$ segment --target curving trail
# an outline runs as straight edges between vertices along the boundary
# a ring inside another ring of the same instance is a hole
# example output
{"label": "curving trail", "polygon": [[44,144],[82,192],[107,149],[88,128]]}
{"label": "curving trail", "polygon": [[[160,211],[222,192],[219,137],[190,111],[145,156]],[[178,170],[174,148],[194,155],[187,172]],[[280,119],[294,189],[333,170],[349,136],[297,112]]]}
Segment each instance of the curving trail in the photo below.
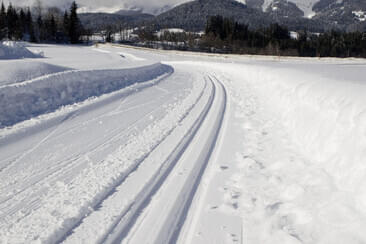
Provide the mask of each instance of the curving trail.
{"label": "curving trail", "polygon": [[[153,50],[114,45],[103,45],[99,47],[47,45],[29,47],[35,50],[42,49],[46,56],[44,70],[35,72],[39,64],[28,65],[34,61],[18,60],[12,62],[25,67],[18,70],[15,65],[0,90],[0,244],[37,243],[66,243],[77,244],[122,243],[126,244],[157,243],[199,244],[204,243],[366,243],[365,209],[366,203],[364,159],[366,140],[365,91],[364,72],[365,62],[361,60],[330,60],[216,55],[199,53]],[[11,65],[0,61],[0,69]]]}
{"label": "curving trail", "polygon": [[[167,63],[164,67],[171,67],[166,74],[140,83],[67,106],[49,114],[45,114],[0,131],[0,243],[30,243],[34,242],[51,243],[140,243],[148,235],[151,243],[174,242],[177,238],[204,171],[212,154],[225,112],[226,104],[226,91],[220,81],[211,73],[193,65],[176,62]],[[18,94],[22,86],[35,85],[56,76],[60,82],[77,71],[71,71],[25,81],[24,85],[12,87],[14,94]],[[165,214],[156,222],[154,231],[149,230],[152,223],[154,223],[162,208],[166,209]],[[122,57],[141,62],[146,59],[126,55]],[[107,71],[103,83],[108,84],[110,75]],[[102,69],[97,75],[103,76]]]}
{"label": "curving trail", "polygon": [[[197,188],[201,181],[202,175],[205,170],[217,143],[217,139],[221,128],[225,113],[226,107],[226,92],[224,86],[216,79],[209,76],[208,78],[214,87],[211,102],[204,119],[197,129],[196,133],[179,157],[176,167],[171,170],[170,174],[162,184],[161,188],[156,193],[157,197],[152,197],[151,202],[141,213],[131,230],[126,237],[117,231],[111,234],[109,239],[107,239],[107,243],[118,243],[122,241],[124,243],[175,243],[179,235]],[[139,234],[144,232],[144,235]]]}

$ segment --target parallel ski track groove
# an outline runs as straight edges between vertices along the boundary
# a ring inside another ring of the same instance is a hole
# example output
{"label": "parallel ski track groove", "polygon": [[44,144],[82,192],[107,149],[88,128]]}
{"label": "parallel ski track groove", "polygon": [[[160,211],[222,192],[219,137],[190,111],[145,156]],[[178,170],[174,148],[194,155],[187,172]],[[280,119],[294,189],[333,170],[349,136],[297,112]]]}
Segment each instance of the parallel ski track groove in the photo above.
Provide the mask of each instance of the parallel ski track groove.
{"label": "parallel ski track groove", "polygon": [[[99,243],[103,243],[107,244],[112,243],[120,243],[123,239],[129,232],[139,216],[139,214],[143,209],[147,207],[153,197],[163,184],[165,180],[171,172],[174,167],[179,160],[182,154],[190,143],[194,137],[201,126],[212,106],[215,95],[215,87],[212,82],[212,80],[209,81],[212,85],[212,92],[208,101],[203,110],[187,133],[171,153],[166,161],[162,165],[154,178],[153,176],[153,182],[148,182],[145,189],[141,192],[135,201],[133,205],[128,208],[120,218],[121,222],[117,222],[114,226]],[[123,222],[122,218],[126,217],[128,219]]]}
{"label": "parallel ski track groove", "polygon": [[[206,169],[212,155],[213,151],[214,151],[217,144],[217,140],[221,131],[223,123],[225,116],[227,104],[227,92],[223,84],[214,76],[213,76],[216,81],[221,87],[223,91],[223,95],[224,97],[223,99],[224,105],[222,113],[219,119],[219,124],[218,128],[215,132],[215,135],[211,143],[210,151],[208,153],[205,161],[201,168],[193,186],[192,185],[191,190],[189,194],[189,197],[185,205],[181,212],[179,219],[177,222],[176,230],[172,235],[169,241],[169,243],[176,243],[178,239],[183,225],[187,217],[188,213],[188,211],[191,205],[194,198],[195,194],[202,179],[202,177]],[[215,83],[210,76],[209,77],[211,81],[211,82]]]}
{"label": "parallel ski track groove", "polygon": [[[109,191],[105,193],[103,197],[92,206],[92,210],[86,215],[84,216],[75,223],[72,227],[67,230],[63,236],[56,241],[56,243],[60,243],[64,241],[68,238],[68,236],[72,235],[74,229],[75,229],[80,225],[82,224],[83,219],[87,217],[94,211],[96,211],[107,198],[115,193],[116,188],[123,184],[127,177],[138,169],[141,163],[148,157],[150,153],[158,147],[165,138],[169,136],[176,127],[167,133],[167,134],[164,138],[155,145],[149,153],[140,158],[123,173],[119,178],[113,185]],[[180,120],[179,123],[182,122],[189,113],[195,106],[197,102],[201,99],[207,86],[207,82],[206,82],[202,90],[196,99],[194,105],[189,108],[184,115]],[[125,210],[121,215],[121,219],[124,216]],[[102,238],[105,239],[106,237]]]}
{"label": "parallel ski track groove", "polygon": [[[227,103],[227,95],[225,87],[217,78],[215,83],[210,76],[210,80],[216,90],[219,85],[221,88],[219,97],[215,92],[208,114],[214,108],[213,112],[209,115],[210,117],[205,116],[202,123],[208,121],[209,131],[199,130],[203,125],[198,126],[198,131],[200,137],[193,137],[188,146],[190,146],[194,139],[197,139],[194,146],[198,146],[201,136],[203,136],[202,147],[202,151],[196,156],[197,151],[190,148],[183,157],[184,160],[196,160],[188,162],[188,168],[184,167],[183,161],[169,172],[171,177],[162,179],[166,181],[164,181],[160,187],[163,191],[157,194],[161,194],[156,202],[146,203],[145,209],[141,209],[141,213],[136,218],[133,226],[129,225],[129,229],[134,232],[128,233],[127,240],[124,232],[118,232],[113,234],[115,235],[104,243],[120,243],[124,241],[127,243],[141,242],[145,237],[146,243],[175,243],[180,233],[198,186],[201,182],[202,176],[215,149],[217,144],[217,139],[221,130],[225,116]],[[153,227],[154,231],[153,236],[146,235],[141,237],[138,231],[147,231]],[[178,189],[174,189],[175,181],[174,175],[181,175],[179,172],[185,171],[183,178],[179,177],[177,182]],[[159,218],[156,214],[163,207],[167,207]],[[157,228],[150,226],[157,222]]]}
{"label": "parallel ski track groove", "polygon": [[[198,218],[202,216],[199,215],[203,209],[204,199],[206,198],[207,194],[206,184],[200,185],[196,188],[196,193],[191,202],[191,208],[194,207],[193,211],[189,210],[181,227],[180,232],[175,235],[176,237],[174,240],[175,243],[192,243],[193,236],[195,231],[196,231]],[[226,99],[226,105],[224,111],[224,115],[220,126],[221,128],[217,136],[217,142],[214,150],[211,155],[209,162],[206,167],[206,168],[201,177],[201,182],[206,173],[212,174],[214,170],[214,165],[217,161],[217,159],[212,157],[217,155],[220,151],[224,142],[222,138],[223,138],[226,133],[227,125],[229,117],[227,115],[228,111],[230,114],[230,103],[225,86],[223,86],[225,94]],[[213,74],[213,78],[219,83],[224,84]],[[187,226],[189,230],[185,229],[182,229],[183,226]],[[192,216],[189,216],[190,212],[194,212]],[[196,205],[192,205],[196,202]],[[243,239],[240,240],[243,241]]]}

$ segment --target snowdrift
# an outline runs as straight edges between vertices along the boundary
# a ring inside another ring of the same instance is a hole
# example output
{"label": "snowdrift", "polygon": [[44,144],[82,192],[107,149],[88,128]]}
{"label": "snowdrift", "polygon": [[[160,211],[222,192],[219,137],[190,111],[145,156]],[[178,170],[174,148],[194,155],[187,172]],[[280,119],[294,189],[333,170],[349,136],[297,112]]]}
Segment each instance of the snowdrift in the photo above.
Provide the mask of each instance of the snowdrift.
{"label": "snowdrift", "polygon": [[173,68],[159,63],[148,66],[130,69],[112,70],[69,71],[55,74],[18,84],[11,85],[0,88],[0,127],[9,126],[14,124],[45,113],[51,112],[62,106],[80,102],[90,97],[97,96],[115,91],[136,83],[148,81],[156,78],[165,74],[173,72]]}
{"label": "snowdrift", "polygon": [[[268,240],[273,240],[275,233],[283,233],[283,228],[290,228],[289,232],[293,231],[294,236],[306,243],[356,243],[364,239],[366,209],[366,84],[362,79],[350,81],[322,76],[315,72],[311,73],[283,67],[249,65],[241,68],[241,72],[237,78],[249,82],[255,93],[269,111],[273,112],[272,118],[281,122],[292,144],[301,155],[302,161],[287,159],[280,156],[274,157],[273,162],[267,162],[265,171],[267,175],[268,189],[259,190],[256,195],[268,200],[268,209],[276,205],[275,216],[267,215],[268,233],[262,229],[263,236],[268,236]],[[269,191],[282,193],[275,196],[269,197]],[[335,65],[326,69],[340,69],[340,65]],[[232,74],[239,69],[229,69]],[[262,216],[259,211],[252,216]]]}
{"label": "snowdrift", "polygon": [[30,58],[38,58],[42,57],[41,53],[39,54],[34,53],[27,49],[24,43],[10,41],[7,41],[0,43],[0,60],[3,59],[11,59]]}
{"label": "snowdrift", "polygon": [[29,61],[23,60],[11,60],[13,61],[0,62],[0,86],[8,85],[13,83],[17,83],[36,78],[44,75],[61,72],[65,71],[70,69],[65,67],[48,64],[47,63],[39,62],[33,60]]}
{"label": "snowdrift", "polygon": [[326,166],[327,170],[336,177],[339,187],[354,191],[358,189],[364,197],[362,201],[366,210],[366,187],[359,189],[359,183],[366,186],[366,174],[364,161],[366,157],[366,83],[352,81],[339,81],[315,75],[302,73],[288,69],[265,68],[256,71],[251,75],[256,82],[255,86],[260,94],[266,97],[269,105],[277,111],[282,118],[289,133],[305,155],[311,155],[312,159],[321,166]]}

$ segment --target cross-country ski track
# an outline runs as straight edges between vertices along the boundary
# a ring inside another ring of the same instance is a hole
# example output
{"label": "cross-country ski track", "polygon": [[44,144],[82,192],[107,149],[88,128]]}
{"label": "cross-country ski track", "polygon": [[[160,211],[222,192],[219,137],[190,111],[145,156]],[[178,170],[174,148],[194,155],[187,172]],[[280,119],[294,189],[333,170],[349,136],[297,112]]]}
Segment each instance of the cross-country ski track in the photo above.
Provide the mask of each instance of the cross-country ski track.
{"label": "cross-country ski track", "polygon": [[[110,44],[92,46],[37,44],[24,43],[13,48],[20,53],[6,60],[0,60],[0,244],[59,244],[121,244],[278,244],[366,243],[366,173],[364,163],[366,155],[366,108],[365,61],[356,59],[318,59],[211,54],[158,50]],[[16,57],[31,53],[43,53],[45,57],[29,55],[21,59]]]}
{"label": "cross-country ski track", "polygon": [[[196,70],[189,73],[177,63],[173,63],[174,71],[155,80],[142,83],[88,101],[53,113],[50,118],[42,119],[36,124],[2,137],[3,150],[0,173],[3,177],[1,188],[10,194],[2,194],[0,204],[1,217],[10,222],[4,221],[1,235],[7,235],[9,242],[16,243],[27,242],[36,238],[46,243],[142,243],[167,243],[176,241],[197,188],[217,142],[217,136],[220,130],[226,107],[226,92],[222,83],[212,74]],[[45,225],[49,227],[41,233],[37,233]],[[23,230],[28,231],[22,235],[15,235]],[[65,208],[65,202],[70,203],[70,209]],[[41,167],[46,161],[48,167]],[[77,198],[84,195],[82,199]]]}

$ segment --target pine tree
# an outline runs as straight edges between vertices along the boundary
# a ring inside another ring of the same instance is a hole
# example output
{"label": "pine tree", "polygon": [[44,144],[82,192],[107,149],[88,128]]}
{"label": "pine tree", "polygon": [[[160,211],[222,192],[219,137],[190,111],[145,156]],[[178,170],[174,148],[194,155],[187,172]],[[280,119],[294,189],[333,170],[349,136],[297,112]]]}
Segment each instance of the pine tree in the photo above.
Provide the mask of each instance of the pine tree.
{"label": "pine tree", "polygon": [[21,32],[23,34],[27,33],[26,15],[23,9],[21,9],[19,13],[19,26],[18,28]]}
{"label": "pine tree", "polygon": [[54,15],[51,15],[50,26],[50,31],[53,39],[56,39],[57,27],[57,25]]}
{"label": "pine tree", "polygon": [[68,27],[68,31],[70,42],[73,44],[78,43],[81,35],[81,26],[80,21],[77,14],[77,9],[78,7],[75,1],[74,1],[71,6],[70,9],[70,13]]}
{"label": "pine tree", "polygon": [[46,39],[49,40],[55,41],[56,39],[57,25],[53,14],[49,14],[49,15],[45,21],[45,25],[44,23],[46,35]]}
{"label": "pine tree", "polygon": [[43,19],[41,15],[40,14],[37,18],[37,23],[38,37],[39,41],[43,41],[45,39],[45,35],[44,26]]}
{"label": "pine tree", "polygon": [[67,11],[65,10],[63,18],[63,24],[62,22],[63,26],[63,31],[64,33],[68,33],[69,27],[69,16]]}
{"label": "pine tree", "polygon": [[7,16],[5,7],[3,2],[2,1],[0,12],[0,40],[6,37],[7,35]]}
{"label": "pine tree", "polygon": [[37,39],[34,32],[33,20],[30,9],[28,7],[26,15],[26,21],[27,31],[29,35],[29,41],[32,42],[37,42]]}
{"label": "pine tree", "polygon": [[7,10],[7,21],[8,35],[8,39],[10,39],[10,40],[14,39],[17,33],[18,17],[16,10],[13,7],[11,3],[9,3]]}

